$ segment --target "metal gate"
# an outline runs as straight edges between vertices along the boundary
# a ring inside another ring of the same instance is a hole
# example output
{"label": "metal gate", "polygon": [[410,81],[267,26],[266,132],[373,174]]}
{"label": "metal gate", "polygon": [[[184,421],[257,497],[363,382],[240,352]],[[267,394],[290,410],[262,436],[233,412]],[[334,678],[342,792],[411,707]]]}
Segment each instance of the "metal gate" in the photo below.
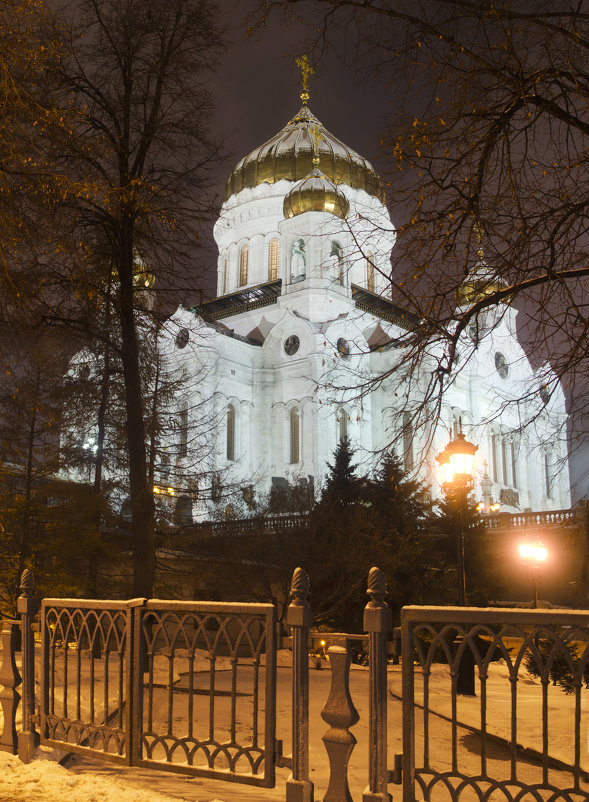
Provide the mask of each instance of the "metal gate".
{"label": "metal gate", "polygon": [[46,599],[42,602],[40,620],[42,639],[40,727],[41,742],[67,751],[98,754],[103,759],[270,787],[275,783],[276,658],[275,649],[275,606],[268,604],[247,604],[137,600],[117,601]]}
{"label": "metal gate", "polygon": [[589,797],[589,765],[587,745],[589,718],[589,614],[585,611],[564,611],[430,607],[409,607],[402,609],[403,802],[447,800],[453,802],[484,800],[507,802],[585,802]]}

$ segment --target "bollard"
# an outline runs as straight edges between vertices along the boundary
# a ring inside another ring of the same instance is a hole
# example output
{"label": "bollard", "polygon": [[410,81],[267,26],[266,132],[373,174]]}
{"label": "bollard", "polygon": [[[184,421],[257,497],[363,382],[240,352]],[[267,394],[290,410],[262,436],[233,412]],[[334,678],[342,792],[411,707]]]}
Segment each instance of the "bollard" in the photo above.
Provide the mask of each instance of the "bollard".
{"label": "bollard", "polygon": [[323,737],[330,764],[330,776],[328,788],[323,802],[353,802],[349,789],[347,773],[349,760],[357,740],[348,729],[358,721],[359,717],[351,699],[349,688],[349,674],[351,662],[351,652],[347,646],[330,646],[327,652],[332,672],[330,693],[321,714],[330,728]]}
{"label": "bollard", "polygon": [[290,595],[291,600],[287,613],[287,625],[291,628],[292,638],[292,773],[286,783],[286,802],[314,802],[314,786],[309,777],[309,658],[307,646],[308,632],[312,623],[312,615],[307,600],[310,585],[308,574],[298,566],[293,573]]}
{"label": "bollard", "polygon": [[33,720],[35,705],[34,640],[32,626],[34,616],[37,610],[37,605],[34,595],[34,578],[31,570],[25,569],[22,574],[20,587],[21,593],[17,601],[17,609],[21,616],[22,641],[22,729],[18,733],[18,756],[22,762],[29,763],[32,759],[36,747],[39,743],[39,735],[35,730]]}
{"label": "bollard", "polygon": [[387,791],[388,773],[386,764],[387,753],[387,636],[392,628],[392,618],[390,609],[384,601],[386,590],[386,577],[381,569],[374,567],[369,572],[367,594],[371,597],[364,610],[364,628],[369,634],[369,783],[362,797],[362,802],[390,802],[391,798]]}
{"label": "bollard", "polygon": [[16,664],[15,655],[17,644],[20,639],[20,621],[5,620],[2,625],[2,631],[0,635],[0,641],[2,645],[2,665],[0,669],[0,684],[5,688],[0,693],[0,703],[2,711],[4,725],[0,738],[0,750],[9,752],[16,755],[18,751],[18,741],[16,727],[16,714],[21,697],[16,689],[21,684],[21,677]]}

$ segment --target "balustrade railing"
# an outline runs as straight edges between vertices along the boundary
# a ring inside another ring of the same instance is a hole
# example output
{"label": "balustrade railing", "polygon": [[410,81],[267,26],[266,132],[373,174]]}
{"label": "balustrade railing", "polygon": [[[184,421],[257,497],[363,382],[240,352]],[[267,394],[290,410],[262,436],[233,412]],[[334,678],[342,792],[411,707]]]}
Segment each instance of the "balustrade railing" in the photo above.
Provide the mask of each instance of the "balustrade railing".
{"label": "balustrade railing", "polygon": [[483,522],[485,527],[490,529],[499,528],[512,528],[556,526],[571,525],[576,525],[579,521],[579,515],[577,509],[570,509],[568,510],[557,510],[537,512],[521,513],[501,513],[483,516]]}

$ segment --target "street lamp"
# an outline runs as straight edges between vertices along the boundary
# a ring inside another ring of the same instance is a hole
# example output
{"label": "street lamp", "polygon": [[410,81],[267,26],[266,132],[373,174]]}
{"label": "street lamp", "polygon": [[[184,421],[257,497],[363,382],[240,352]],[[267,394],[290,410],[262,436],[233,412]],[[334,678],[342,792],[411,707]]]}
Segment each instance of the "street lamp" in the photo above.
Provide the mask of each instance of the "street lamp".
{"label": "street lamp", "polygon": [[519,545],[519,552],[523,561],[528,567],[533,585],[533,607],[538,608],[538,575],[539,569],[546,561],[548,557],[548,549],[539,541],[535,541],[531,543],[527,542]]}
{"label": "street lamp", "polygon": [[[474,482],[472,473],[475,453],[479,448],[467,440],[461,430],[437,458],[442,474],[442,488],[445,495],[454,497],[458,516],[458,524],[456,534],[458,597],[460,607],[466,605],[464,548],[464,528],[463,511],[468,494]],[[475,685],[474,655],[470,648],[465,648],[459,663],[456,690],[460,695],[475,695]],[[458,636],[454,642],[454,648],[458,650],[464,637]]]}
{"label": "street lamp", "polygon": [[436,459],[442,472],[442,490],[448,495],[452,494],[456,496],[459,524],[456,534],[457,542],[457,568],[459,605],[464,607],[466,603],[465,582],[464,551],[464,530],[462,510],[463,504],[473,484],[473,472],[474,456],[479,447],[467,441],[461,430]]}

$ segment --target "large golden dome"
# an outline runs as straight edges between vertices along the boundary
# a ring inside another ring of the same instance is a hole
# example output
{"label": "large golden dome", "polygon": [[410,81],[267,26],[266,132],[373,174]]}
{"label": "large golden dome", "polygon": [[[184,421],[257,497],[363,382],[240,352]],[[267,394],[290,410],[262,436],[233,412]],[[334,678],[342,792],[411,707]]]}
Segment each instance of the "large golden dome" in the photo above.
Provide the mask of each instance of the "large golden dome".
{"label": "large golden dome", "polygon": [[310,129],[317,127],[319,133],[317,150],[321,163],[321,171],[333,184],[344,184],[352,188],[364,190],[384,203],[385,195],[382,183],[370,163],[330,133],[312,113],[304,101],[300,110],[280,132],[241,160],[230,175],[225,187],[225,200],[245,188],[252,188],[264,183],[273,183],[282,179],[298,181],[308,176],[313,171],[314,135]]}

